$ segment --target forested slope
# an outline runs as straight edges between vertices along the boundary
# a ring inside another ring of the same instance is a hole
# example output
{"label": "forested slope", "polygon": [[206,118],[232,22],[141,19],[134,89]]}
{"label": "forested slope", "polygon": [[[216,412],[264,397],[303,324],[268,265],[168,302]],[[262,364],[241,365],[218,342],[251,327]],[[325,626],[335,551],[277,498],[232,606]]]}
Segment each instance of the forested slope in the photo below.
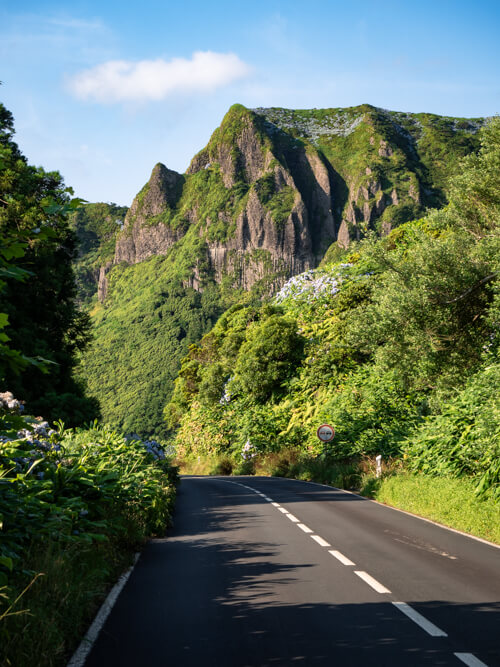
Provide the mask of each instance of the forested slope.
{"label": "forested slope", "polygon": [[0,313],[0,327],[5,330],[1,335],[0,373],[3,386],[27,403],[28,411],[53,419],[61,418],[71,425],[79,424],[99,416],[98,400],[86,397],[83,382],[75,380],[76,353],[88,344],[90,323],[88,314],[78,308],[76,301],[77,293],[72,263],[76,253],[76,239],[68,223],[68,213],[81,202],[71,199],[72,190],[65,187],[59,172],[48,172],[30,165],[13,140],[14,126],[12,114],[0,103]]}
{"label": "forested slope", "polygon": [[78,252],[73,263],[79,302],[86,305],[90,304],[97,291],[101,269],[112,263],[115,252],[116,237],[122,228],[128,208],[101,202],[99,203],[88,203],[71,212],[69,216],[69,226],[76,234],[78,242]]}
{"label": "forested slope", "polygon": [[[460,158],[475,151],[479,145],[477,132],[485,120],[447,118],[426,114],[405,114],[387,111],[368,105],[350,108],[294,111],[283,109],[249,109],[235,104],[182,176],[158,163],[126,214],[122,230],[110,219],[109,239],[78,260],[78,271],[95,274],[100,256],[99,302],[93,301],[94,344],[82,357],[81,376],[100,403],[104,420],[125,430],[145,434],[167,434],[161,411],[169,399],[182,356],[245,291],[257,300],[270,298],[291,276],[316,268],[323,259],[331,261],[341,258],[354,242],[370,234],[386,235],[400,224],[423,215],[429,206],[444,206],[448,195],[447,177],[457,170]],[[112,262],[108,253],[116,233],[116,248]]]}
{"label": "forested slope", "polygon": [[[380,240],[374,235],[352,247],[342,263],[324,263],[320,268],[292,278],[269,303],[260,305],[240,303],[228,310],[199,344],[191,345],[183,364],[166,414],[171,426],[180,426],[175,440],[182,457],[225,455],[237,466],[254,454],[254,461],[270,452],[293,450],[295,458],[331,460],[360,459],[366,455],[403,458],[409,468],[433,474],[469,475],[476,480],[478,493],[499,496],[500,415],[498,402],[500,297],[499,293],[500,233],[500,121],[496,118],[483,129],[481,151],[461,161],[461,173],[449,181],[449,205],[419,220],[405,223]],[[335,440],[321,445],[316,436],[316,427],[325,421],[336,426]]]}

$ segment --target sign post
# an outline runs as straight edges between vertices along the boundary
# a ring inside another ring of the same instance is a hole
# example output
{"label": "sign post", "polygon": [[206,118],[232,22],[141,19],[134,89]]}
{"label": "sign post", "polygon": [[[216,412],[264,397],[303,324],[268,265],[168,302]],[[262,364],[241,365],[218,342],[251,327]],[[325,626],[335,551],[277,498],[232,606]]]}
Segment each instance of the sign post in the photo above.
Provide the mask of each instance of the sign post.
{"label": "sign post", "polygon": [[334,428],[327,424],[323,424],[317,428],[317,437],[323,442],[328,442],[333,440],[335,433]]}

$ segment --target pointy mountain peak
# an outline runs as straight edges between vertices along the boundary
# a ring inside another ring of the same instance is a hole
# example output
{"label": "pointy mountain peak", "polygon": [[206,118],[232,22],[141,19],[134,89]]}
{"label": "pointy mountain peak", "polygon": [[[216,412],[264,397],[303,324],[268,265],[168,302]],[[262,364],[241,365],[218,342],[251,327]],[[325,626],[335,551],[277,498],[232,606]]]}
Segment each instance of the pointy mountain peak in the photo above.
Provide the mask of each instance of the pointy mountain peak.
{"label": "pointy mountain peak", "polygon": [[207,169],[215,166],[219,168],[226,187],[230,187],[239,181],[250,183],[261,175],[266,166],[266,157],[271,147],[271,141],[263,126],[262,119],[251,110],[239,104],[235,104],[228,110],[220,125],[213,133],[206,147],[194,157],[186,173],[193,174],[203,169]]}
{"label": "pointy mountain peak", "polygon": [[173,207],[176,203],[179,196],[183,181],[183,176],[177,172],[167,168],[163,163],[157,163],[152,171],[149,181],[138,196],[141,200],[142,207],[145,215],[156,215],[164,211],[166,206]]}
{"label": "pointy mountain peak", "polygon": [[181,195],[184,182],[184,176],[167,168],[163,163],[158,163],[154,166],[149,180],[134,199],[125,219],[124,227],[117,239],[114,263],[118,263],[122,261],[133,263],[141,261],[154,254],[163,254],[179,239],[182,234],[180,230],[172,230],[167,222]]}

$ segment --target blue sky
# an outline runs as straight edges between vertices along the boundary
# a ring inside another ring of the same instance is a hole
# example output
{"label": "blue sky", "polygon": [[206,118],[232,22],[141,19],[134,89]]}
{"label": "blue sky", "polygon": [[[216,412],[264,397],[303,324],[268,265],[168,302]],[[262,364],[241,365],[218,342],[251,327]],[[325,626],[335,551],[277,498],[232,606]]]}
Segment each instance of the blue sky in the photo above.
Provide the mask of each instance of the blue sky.
{"label": "blue sky", "polygon": [[0,101],[14,114],[17,142],[30,163],[60,171],[77,195],[91,201],[109,201],[128,206],[147,179],[157,161],[183,173],[194,154],[203,147],[231,104],[301,108],[342,107],[368,103],[388,109],[469,117],[500,113],[499,57],[500,7],[499,1],[423,0],[419,2],[363,0],[254,1],[250,2],[144,0],[137,2],[94,0],[53,1],[1,0],[0,11]]}

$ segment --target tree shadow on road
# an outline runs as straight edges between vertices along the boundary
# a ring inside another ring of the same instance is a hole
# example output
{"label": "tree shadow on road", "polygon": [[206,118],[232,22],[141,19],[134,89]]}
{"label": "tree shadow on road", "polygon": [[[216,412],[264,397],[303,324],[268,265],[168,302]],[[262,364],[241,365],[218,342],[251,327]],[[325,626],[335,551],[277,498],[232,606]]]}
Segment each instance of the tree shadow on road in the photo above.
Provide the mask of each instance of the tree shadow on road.
{"label": "tree shadow on road", "polygon": [[[387,601],[373,602],[374,596],[367,590],[366,601],[353,604],[343,581],[352,573],[340,566],[324,567],[271,534],[268,522],[254,511],[261,499],[250,491],[192,484],[188,493],[180,492],[174,527],[166,537],[149,543],[102,632],[87,662],[87,667],[139,667],[196,666],[211,667],[340,666],[409,667],[459,665],[453,652],[474,652],[490,667],[500,663],[495,632],[481,654],[462,640],[461,629],[464,624],[475,622],[484,641],[484,626],[492,628],[500,605],[454,605],[436,600],[415,603],[415,607],[432,621],[449,623],[450,617],[457,618],[457,632],[448,638],[431,637]],[[248,538],[250,532],[267,537],[256,543]]]}

